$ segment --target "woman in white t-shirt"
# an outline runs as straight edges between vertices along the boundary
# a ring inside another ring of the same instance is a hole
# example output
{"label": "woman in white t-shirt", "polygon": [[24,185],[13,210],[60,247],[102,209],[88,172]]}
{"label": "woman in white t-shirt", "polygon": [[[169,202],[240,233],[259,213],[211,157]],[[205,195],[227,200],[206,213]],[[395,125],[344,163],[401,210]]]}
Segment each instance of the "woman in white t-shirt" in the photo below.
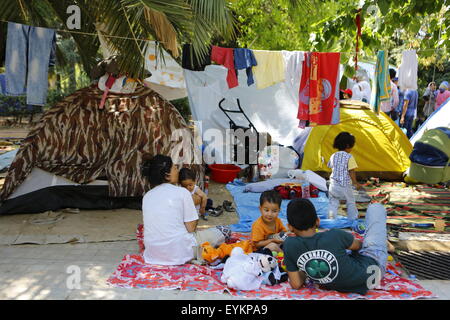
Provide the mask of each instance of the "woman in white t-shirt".
{"label": "woman in white t-shirt", "polygon": [[143,173],[150,182],[151,190],[144,195],[142,205],[144,225],[144,258],[146,263],[164,265],[180,265],[191,261],[201,263],[201,244],[207,241],[214,246],[221,245],[232,232],[223,226],[197,231],[198,214],[189,191],[184,188],[176,186],[178,182],[178,166],[173,164],[171,158],[163,155],[157,155],[143,165]]}

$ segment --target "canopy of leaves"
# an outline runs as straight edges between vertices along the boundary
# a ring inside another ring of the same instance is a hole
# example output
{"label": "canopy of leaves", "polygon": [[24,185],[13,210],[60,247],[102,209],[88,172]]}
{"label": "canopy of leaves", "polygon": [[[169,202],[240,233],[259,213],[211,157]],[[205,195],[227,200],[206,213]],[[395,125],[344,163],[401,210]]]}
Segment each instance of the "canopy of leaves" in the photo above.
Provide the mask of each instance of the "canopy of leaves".
{"label": "canopy of leaves", "polygon": [[[361,9],[362,36],[359,41],[359,59],[374,61],[378,50],[387,50],[392,65],[399,65],[402,50],[413,48],[418,51],[420,65],[426,68],[432,66],[443,66],[442,62],[448,60],[450,44],[450,1],[442,0],[368,0],[364,1],[346,0],[333,1],[321,0],[310,0],[308,11],[303,7],[291,8],[290,1],[282,0],[277,1],[263,0],[238,0],[231,7],[235,14],[238,22],[237,43],[241,46],[255,49],[337,51],[343,52],[341,62],[350,66],[354,65],[353,58],[356,46],[356,27],[355,20],[358,10]],[[347,76],[351,76],[351,68],[346,68]]]}
{"label": "canopy of leaves", "polygon": [[122,73],[128,73],[131,77],[144,78],[144,57],[146,45],[146,40],[156,40],[176,58],[179,54],[180,44],[186,42],[193,42],[194,54],[198,56],[206,54],[209,45],[213,36],[220,35],[227,40],[234,36],[234,19],[228,8],[228,2],[224,0],[25,0],[2,0],[0,6],[0,19],[36,26],[67,30],[66,21],[69,16],[66,9],[71,5],[77,5],[81,10],[81,30],[74,30],[69,33],[76,42],[79,54],[82,58],[84,69],[89,73],[95,62],[99,46],[99,39],[95,35],[99,25],[109,48],[119,55],[118,62]]}

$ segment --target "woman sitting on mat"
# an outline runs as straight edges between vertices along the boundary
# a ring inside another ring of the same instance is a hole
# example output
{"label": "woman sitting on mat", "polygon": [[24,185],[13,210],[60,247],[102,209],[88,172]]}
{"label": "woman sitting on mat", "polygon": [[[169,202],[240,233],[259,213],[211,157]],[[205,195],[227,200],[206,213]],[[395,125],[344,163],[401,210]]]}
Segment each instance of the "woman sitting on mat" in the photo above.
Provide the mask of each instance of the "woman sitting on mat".
{"label": "woman sitting on mat", "polygon": [[212,246],[217,246],[224,242],[231,235],[231,231],[228,227],[219,226],[203,230],[197,232],[197,225],[199,217],[190,193],[187,189],[177,186],[179,175],[178,167],[173,163],[171,158],[163,155],[158,155],[145,162],[143,166],[143,174],[150,181],[151,190],[144,195],[142,205],[144,225],[144,258],[146,263],[164,265],[180,265],[194,260],[201,263],[201,243],[208,241]]}

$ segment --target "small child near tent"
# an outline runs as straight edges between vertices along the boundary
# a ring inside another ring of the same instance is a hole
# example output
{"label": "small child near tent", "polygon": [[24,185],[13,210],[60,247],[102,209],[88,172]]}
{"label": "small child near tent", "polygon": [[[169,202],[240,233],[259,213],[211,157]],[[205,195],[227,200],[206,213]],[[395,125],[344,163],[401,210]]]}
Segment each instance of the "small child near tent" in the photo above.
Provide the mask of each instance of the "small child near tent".
{"label": "small child near tent", "polygon": [[207,203],[208,199],[206,194],[195,184],[195,173],[191,170],[187,168],[182,168],[179,172],[179,181],[180,185],[188,190],[191,194],[198,213],[203,220],[206,220],[206,215],[205,215]]}
{"label": "small child near tent", "polygon": [[260,197],[260,208],[261,216],[253,223],[250,238],[255,249],[270,249],[271,251],[282,252],[281,246],[283,242],[284,234],[285,236],[287,231],[282,222],[278,217],[279,211],[280,213],[282,199],[278,192],[274,190],[263,191]]}
{"label": "small child near tent", "polygon": [[330,201],[328,217],[331,219],[336,219],[340,202],[340,199],[345,199],[347,208],[347,216],[349,220],[356,220],[358,217],[358,212],[353,192],[352,183],[359,189],[364,188],[357,182],[356,177],[355,170],[358,166],[354,158],[350,153],[355,144],[355,137],[348,132],[341,132],[336,137],[332,147],[339,150],[332,155],[328,163],[328,167],[332,169],[332,172],[330,178],[329,195]]}

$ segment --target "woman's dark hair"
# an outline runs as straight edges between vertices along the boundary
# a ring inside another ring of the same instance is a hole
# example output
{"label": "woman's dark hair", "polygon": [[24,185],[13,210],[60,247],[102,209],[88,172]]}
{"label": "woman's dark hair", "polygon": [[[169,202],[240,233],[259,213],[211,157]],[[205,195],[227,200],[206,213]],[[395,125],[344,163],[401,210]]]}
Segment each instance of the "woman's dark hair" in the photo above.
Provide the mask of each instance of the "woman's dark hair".
{"label": "woman's dark hair", "polygon": [[355,144],[355,137],[351,134],[348,132],[340,132],[336,137],[333,144],[333,148],[337,149],[341,151],[342,151],[348,148],[352,148]]}
{"label": "woman's dark hair", "polygon": [[196,179],[196,176],[194,172],[191,169],[187,168],[181,168],[179,172],[179,182],[190,179],[194,181],[195,183]]}
{"label": "woman's dark hair", "polygon": [[170,173],[173,163],[170,157],[158,154],[149,160],[145,161],[142,167],[142,173],[149,181],[152,188],[168,181],[166,175]]}
{"label": "woman's dark hair", "polygon": [[298,230],[301,231],[307,230],[315,226],[317,218],[316,210],[314,206],[310,200],[306,199],[294,199],[289,202],[287,209],[287,220],[289,224]]}
{"label": "woman's dark hair", "polygon": [[277,191],[273,190],[269,190],[263,192],[260,197],[260,206],[261,206],[266,202],[277,204],[280,208],[281,207],[282,199],[280,195]]}

